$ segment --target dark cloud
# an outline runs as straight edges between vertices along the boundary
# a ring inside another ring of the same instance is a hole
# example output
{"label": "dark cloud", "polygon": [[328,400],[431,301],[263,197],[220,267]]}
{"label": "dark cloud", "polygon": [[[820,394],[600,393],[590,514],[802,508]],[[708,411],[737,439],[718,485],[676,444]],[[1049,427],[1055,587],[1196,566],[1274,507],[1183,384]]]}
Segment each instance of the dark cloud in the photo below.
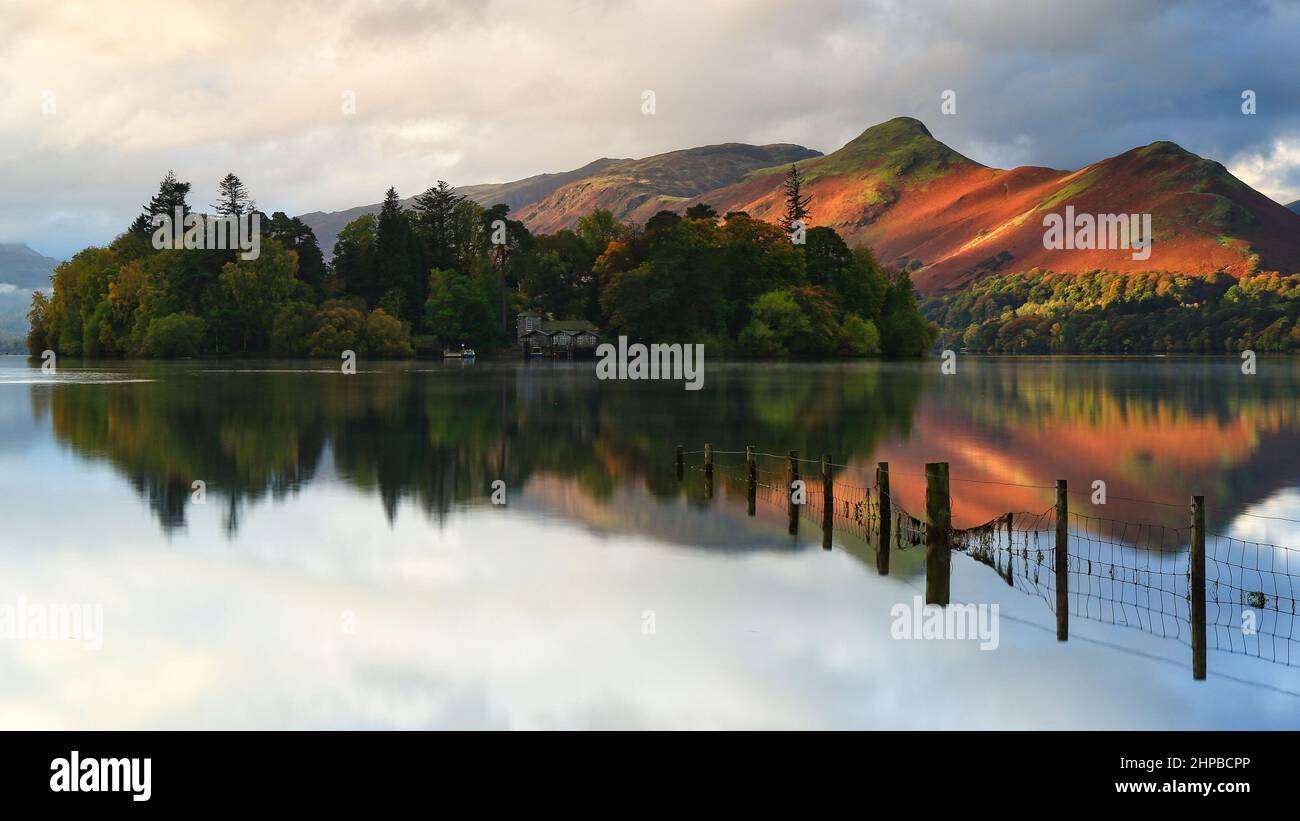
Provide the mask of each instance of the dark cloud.
{"label": "dark cloud", "polygon": [[[10,54],[0,68],[0,176],[8,183],[0,205],[0,240],[28,241],[47,254],[64,255],[87,243],[106,241],[129,220],[169,167],[195,182],[195,201],[208,202],[219,176],[236,169],[265,206],[295,212],[338,209],[377,200],[388,184],[412,194],[440,178],[465,185],[578,167],[600,156],[638,156],[721,141],[795,142],[829,152],[877,122],[905,113],[927,122],[935,136],[982,163],[1072,168],[1163,138],[1224,163],[1260,189],[1281,200],[1300,198],[1300,89],[1296,86],[1300,4],[1261,2],[1145,2],[1054,0],[816,2],[655,0],[562,3],[468,2],[209,4],[176,0],[165,31],[147,28],[149,5],[120,12],[111,26],[85,10],[78,19],[35,4],[0,4],[0,24]],[[43,88],[60,91],[58,117],[35,114]],[[1246,116],[1239,110],[1243,89],[1257,92],[1258,114]],[[639,97],[646,88],[657,94],[657,114],[642,116]],[[339,94],[356,92],[358,115],[340,116]],[[957,92],[957,115],[940,114],[941,93]]]}

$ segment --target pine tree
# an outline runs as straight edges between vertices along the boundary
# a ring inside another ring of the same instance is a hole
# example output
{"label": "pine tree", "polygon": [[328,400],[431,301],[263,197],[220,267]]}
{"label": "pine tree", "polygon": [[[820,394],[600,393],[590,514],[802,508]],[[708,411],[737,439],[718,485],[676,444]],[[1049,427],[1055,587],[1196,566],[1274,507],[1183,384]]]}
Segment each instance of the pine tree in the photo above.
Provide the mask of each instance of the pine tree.
{"label": "pine tree", "polygon": [[375,306],[383,295],[393,289],[399,292],[408,312],[414,311],[416,317],[427,295],[427,271],[422,263],[419,242],[414,231],[410,217],[403,207],[396,189],[389,187],[378,215],[375,247],[378,276],[373,292],[366,295],[369,303]]}
{"label": "pine tree", "polygon": [[793,232],[795,221],[801,221],[806,225],[811,215],[808,206],[812,198],[801,196],[803,180],[796,165],[792,165],[783,185],[786,203],[785,211],[779,222],[780,227],[787,233]]}
{"label": "pine tree", "polygon": [[160,183],[158,192],[143,209],[143,213],[134,220],[128,229],[132,233],[146,234],[153,230],[152,217],[163,213],[172,220],[178,207],[182,210],[182,215],[187,214],[191,211],[186,199],[192,184],[185,182],[179,182],[173,171],[169,170]]}
{"label": "pine tree", "polygon": [[256,203],[250,197],[247,189],[238,176],[233,173],[228,173],[220,182],[218,188],[219,198],[217,203],[211,204],[217,215],[230,216],[239,216],[245,213],[250,213],[256,208]]}
{"label": "pine tree", "polygon": [[454,263],[453,240],[453,220],[456,207],[465,197],[460,195],[445,181],[439,180],[436,186],[415,197],[413,208],[417,215],[417,219],[426,237],[432,267],[443,268],[449,267]]}

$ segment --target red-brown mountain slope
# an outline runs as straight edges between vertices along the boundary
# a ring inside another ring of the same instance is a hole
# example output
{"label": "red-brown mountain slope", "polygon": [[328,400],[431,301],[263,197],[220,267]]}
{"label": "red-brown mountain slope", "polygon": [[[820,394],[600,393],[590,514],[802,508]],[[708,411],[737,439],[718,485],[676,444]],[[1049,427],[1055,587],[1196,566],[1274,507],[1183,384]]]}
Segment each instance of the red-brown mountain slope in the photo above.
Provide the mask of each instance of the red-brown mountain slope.
{"label": "red-brown mountain slope", "polygon": [[[837,230],[851,244],[868,244],[882,261],[910,269],[918,288],[931,293],[954,289],[986,274],[1039,268],[1079,272],[1097,268],[1119,271],[1168,270],[1201,275],[1220,270],[1239,275],[1251,269],[1300,271],[1300,217],[1236,179],[1218,163],[1202,159],[1169,142],[1157,142],[1093,164],[1073,172],[1034,167],[998,170],[973,162],[934,139],[924,125],[912,118],[897,118],[869,129],[837,152],[797,163],[807,180],[804,192],[812,197],[810,226],[827,225]],[[1154,242],[1148,259],[1135,259],[1133,249],[1084,250],[1044,248],[1044,215],[1064,213],[1068,205],[1078,214],[1151,214]],[[772,222],[782,213],[782,168],[757,170],[739,183],[708,192],[677,207],[703,200],[722,213],[739,209]],[[647,217],[642,208],[633,218]]]}

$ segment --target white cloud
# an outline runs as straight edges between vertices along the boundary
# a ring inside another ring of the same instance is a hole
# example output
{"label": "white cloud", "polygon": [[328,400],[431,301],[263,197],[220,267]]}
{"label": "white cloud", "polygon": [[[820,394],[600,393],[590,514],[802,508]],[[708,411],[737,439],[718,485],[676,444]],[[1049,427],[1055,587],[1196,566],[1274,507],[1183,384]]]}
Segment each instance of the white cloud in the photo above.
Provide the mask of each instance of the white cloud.
{"label": "white cloud", "polygon": [[1266,151],[1245,152],[1234,157],[1228,167],[1230,172],[1252,187],[1282,203],[1287,203],[1300,199],[1300,139],[1280,139],[1273,142]]}
{"label": "white cloud", "polygon": [[[455,185],[497,181],[580,166],[598,157],[628,157],[724,141],[797,142],[826,152],[892,115],[917,115],[956,149],[991,164],[1008,159],[1071,168],[1158,139],[1174,139],[1197,153],[1226,157],[1300,132],[1300,112],[1289,106],[1290,68],[1300,17],[1295,8],[1185,3],[1149,8],[1136,17],[1127,3],[1011,2],[974,12],[957,0],[919,6],[888,0],[829,0],[798,8],[775,0],[572,2],[565,7],[519,0],[374,3],[351,0],[282,4],[172,0],[162,14],[157,3],[127,0],[113,4],[0,3],[4,59],[0,64],[0,240],[30,241],[43,252],[64,257],[87,243],[107,241],[130,221],[169,167],[194,184],[192,201],[208,204],[225,172],[239,172],[263,207],[295,213],[376,202],[390,184],[409,197],[443,177]],[[1258,89],[1264,115],[1244,131],[1237,108],[1241,87]],[[959,92],[958,116],[938,114],[943,89]],[[640,114],[642,89],[657,93],[657,114]],[[342,113],[342,92],[356,93],[356,115]],[[52,93],[53,113],[41,113],[46,91]]]}

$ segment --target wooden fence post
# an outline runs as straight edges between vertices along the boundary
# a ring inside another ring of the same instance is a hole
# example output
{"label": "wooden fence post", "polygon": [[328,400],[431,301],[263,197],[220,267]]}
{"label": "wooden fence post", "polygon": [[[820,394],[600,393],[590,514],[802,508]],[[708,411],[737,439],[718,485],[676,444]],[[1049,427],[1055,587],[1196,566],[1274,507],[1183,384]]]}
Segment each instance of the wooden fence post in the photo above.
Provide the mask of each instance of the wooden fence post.
{"label": "wooden fence post", "polygon": [[798,468],[798,462],[797,451],[791,450],[789,454],[787,474],[788,529],[789,535],[796,535],[798,531],[799,507],[794,500],[794,483],[800,479]]}
{"label": "wooden fence post", "polygon": [[1190,597],[1192,664],[1194,680],[1204,680],[1206,676],[1206,576],[1205,519],[1204,496],[1192,496],[1191,514],[1192,524],[1192,536],[1190,550]]}
{"label": "wooden fence post", "polygon": [[1055,559],[1057,640],[1062,641],[1068,640],[1068,588],[1069,584],[1068,535],[1069,520],[1068,509],[1067,481],[1059,478],[1056,485],[1056,532]]}
{"label": "wooden fence post", "polygon": [[676,477],[678,481],[682,481],[684,474],[684,449],[682,445],[678,445],[676,448]]}
{"label": "wooden fence post", "polygon": [[823,485],[823,540],[822,545],[824,550],[832,550],[833,517],[834,513],[834,493],[830,454],[823,454],[821,466]]}
{"label": "wooden fence post", "polygon": [[947,462],[937,463],[928,463],[925,470],[927,487],[926,494],[927,527],[926,572],[926,604],[932,604],[946,607],[949,603],[951,558],[950,547],[951,516],[949,489],[949,467]]}
{"label": "wooden fence post", "polygon": [[757,485],[756,462],[755,454],[753,446],[747,446],[746,451],[747,473],[747,491],[748,515],[753,517],[756,513],[756,493]]}
{"label": "wooden fence post", "polygon": [[707,499],[713,499],[713,453],[711,444],[706,443],[704,446],[704,464],[705,486],[705,494]]}
{"label": "wooden fence post", "polygon": [[892,512],[889,485],[889,467],[888,462],[879,462],[876,471],[876,481],[878,493],[879,536],[877,550],[877,570],[880,575],[888,575],[890,567],[890,541],[892,522]]}

